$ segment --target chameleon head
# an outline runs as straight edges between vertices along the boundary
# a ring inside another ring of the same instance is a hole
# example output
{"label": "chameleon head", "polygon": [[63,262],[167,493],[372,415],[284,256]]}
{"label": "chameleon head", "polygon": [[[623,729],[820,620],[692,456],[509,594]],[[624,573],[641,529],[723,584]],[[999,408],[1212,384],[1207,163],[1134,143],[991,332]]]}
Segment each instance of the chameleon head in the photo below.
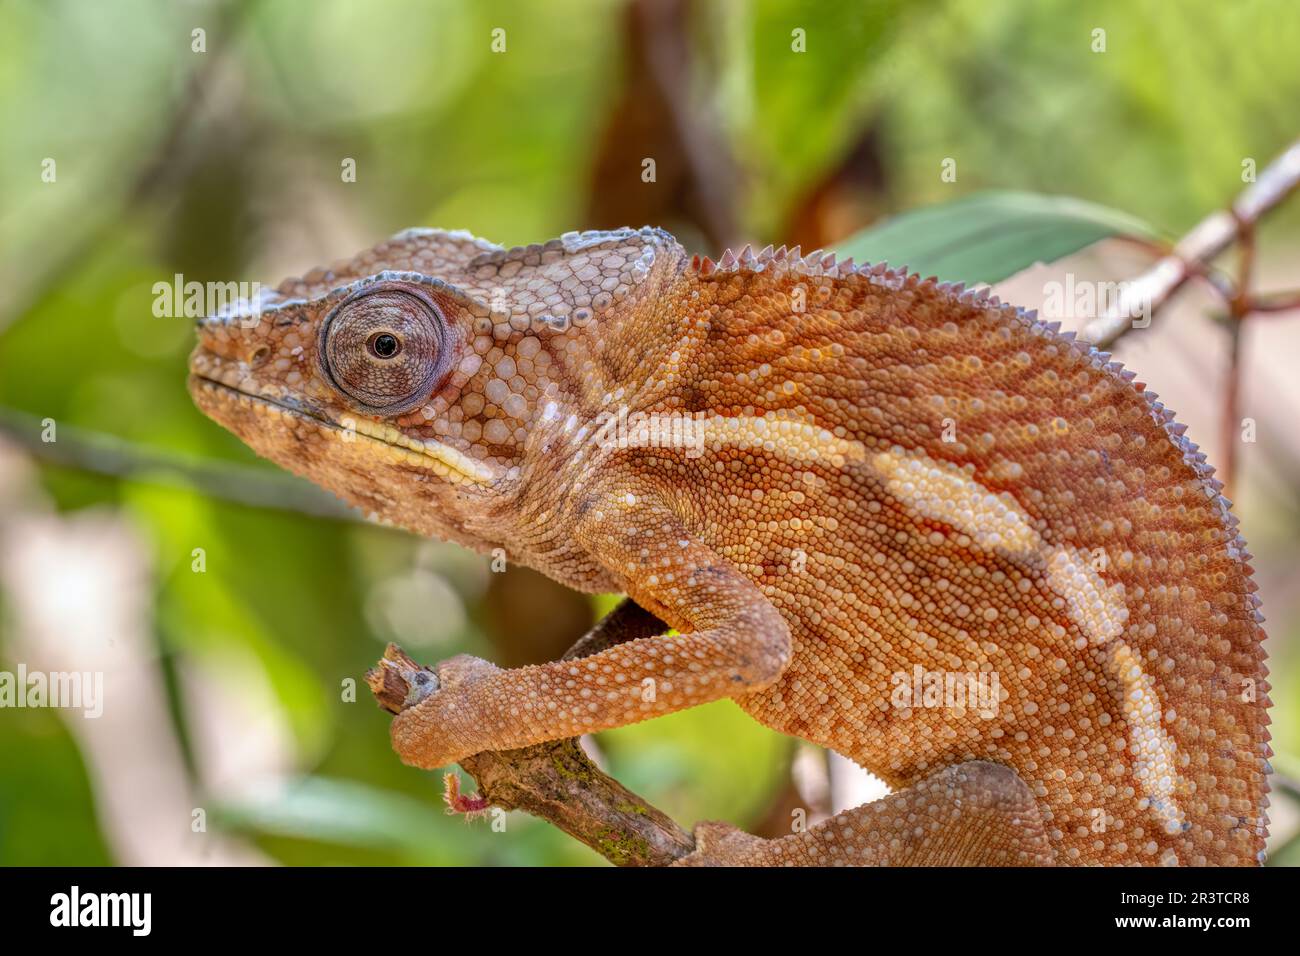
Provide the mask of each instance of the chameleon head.
{"label": "chameleon head", "polygon": [[318,484],[377,519],[483,551],[509,543],[512,557],[540,568],[555,550],[556,522],[544,519],[589,464],[592,418],[622,395],[623,385],[660,364],[635,324],[622,321],[653,306],[677,274],[683,253],[671,235],[649,228],[566,234],[545,244],[507,249],[462,232],[411,228],[332,267],[287,280],[249,306],[240,304],[198,321],[199,344],[190,358],[190,390],[199,408],[262,455]]}
{"label": "chameleon head", "polygon": [[529,399],[540,394],[537,379],[522,381],[516,362],[501,357],[492,365],[474,345],[491,315],[486,303],[447,281],[412,272],[382,271],[304,298],[283,292],[264,295],[255,308],[238,308],[204,318],[198,324],[198,346],[191,355],[189,387],[197,406],[264,456],[322,486],[377,519],[482,549],[500,544],[484,531],[517,481],[529,432]]}

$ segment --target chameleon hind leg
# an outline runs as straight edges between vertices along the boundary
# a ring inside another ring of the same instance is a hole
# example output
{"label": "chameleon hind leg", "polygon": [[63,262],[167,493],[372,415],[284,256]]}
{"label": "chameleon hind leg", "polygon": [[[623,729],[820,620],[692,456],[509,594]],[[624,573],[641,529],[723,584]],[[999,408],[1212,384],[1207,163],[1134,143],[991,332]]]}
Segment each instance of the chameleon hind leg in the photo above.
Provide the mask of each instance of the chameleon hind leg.
{"label": "chameleon hind leg", "polygon": [[695,828],[696,850],[675,865],[692,866],[1014,866],[1053,865],[1053,854],[1037,805],[1027,785],[1008,767],[981,761],[970,761],[941,770],[909,787],[877,801],[847,810],[805,831],[774,839],[757,838],[725,823],[702,823]]}

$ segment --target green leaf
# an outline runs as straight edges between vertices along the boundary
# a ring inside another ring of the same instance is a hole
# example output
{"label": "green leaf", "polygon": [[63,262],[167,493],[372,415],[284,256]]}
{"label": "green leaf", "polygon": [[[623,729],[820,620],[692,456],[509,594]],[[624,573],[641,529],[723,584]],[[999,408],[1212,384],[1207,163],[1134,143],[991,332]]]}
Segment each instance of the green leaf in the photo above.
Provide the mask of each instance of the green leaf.
{"label": "green leaf", "polygon": [[948,281],[995,283],[1036,263],[1055,261],[1102,239],[1117,235],[1153,237],[1154,229],[1130,215],[1075,198],[1014,191],[989,191],[917,210],[887,220],[857,234],[837,245],[837,253],[868,262],[885,262]]}
{"label": "green leaf", "polygon": [[351,780],[305,776],[279,781],[269,781],[251,789],[238,799],[217,803],[220,823],[232,828],[290,835],[312,840],[361,845],[431,850],[445,834],[438,824],[442,815],[432,801],[427,805],[408,795],[384,790]]}
{"label": "green leaf", "polygon": [[501,832],[489,825],[467,826],[464,818],[446,815],[437,796],[439,783],[426,779],[423,788],[426,799],[348,779],[307,776],[265,780],[245,790],[238,798],[216,802],[214,818],[220,827],[257,836],[277,849],[276,856],[291,863],[302,863],[301,850],[290,852],[286,840],[338,848],[314,859],[329,862],[353,860],[345,848],[393,855],[398,862],[417,865],[464,865],[471,862],[590,865],[599,861],[594,853],[556,830],[521,813],[512,814]]}

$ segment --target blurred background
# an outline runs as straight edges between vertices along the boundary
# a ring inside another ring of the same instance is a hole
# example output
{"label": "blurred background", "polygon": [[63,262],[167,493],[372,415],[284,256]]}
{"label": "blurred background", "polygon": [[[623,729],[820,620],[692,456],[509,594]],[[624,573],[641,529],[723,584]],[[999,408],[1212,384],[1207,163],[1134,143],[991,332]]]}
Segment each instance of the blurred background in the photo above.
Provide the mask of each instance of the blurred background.
{"label": "blurred background", "polygon": [[[103,717],[56,709],[0,709],[0,864],[588,864],[600,858],[546,824],[512,813],[502,833],[443,814],[441,777],[403,767],[388,748],[387,721],[360,680],[391,639],[428,663],[465,651],[509,666],[556,658],[614,599],[577,596],[522,568],[500,574],[462,550],[362,523],[326,495],[263,462],[192,407],[184,387],[191,323],[153,316],[155,282],[277,281],[338,260],[410,225],[462,228],[506,245],[543,241],[567,230],[650,223],[670,229],[690,250],[711,255],[743,241],[834,247],[897,214],[964,201],[977,205],[918,225],[930,252],[990,248],[998,233],[965,229],[989,189],[1077,197],[1142,225],[1157,242],[1176,239],[1240,192],[1247,159],[1262,168],[1300,134],[1300,11],[1288,0],[1034,0],[876,0],[833,4],[768,0],[549,0],[542,2],[267,0],[263,2],[7,0],[0,7],[0,670],[103,671]],[[1126,335],[1116,352],[1173,407],[1216,464],[1232,453],[1231,492],[1253,553],[1268,623],[1276,768],[1271,863],[1300,863],[1295,779],[1300,776],[1300,432],[1293,424],[1300,393],[1300,310],[1255,315],[1235,336],[1207,288],[1191,284],[1149,329]],[[763,833],[788,832],[792,807],[818,816],[880,791],[843,762],[765,730],[728,701],[597,737],[606,769],[684,825],[719,817]],[[1029,261],[950,276],[994,282],[1017,304],[1036,306],[1047,282],[1066,273],[1120,279],[1148,268],[1158,246],[1106,237],[1055,247],[1044,234]],[[1291,197],[1257,231],[1253,286],[1283,292],[1300,287],[1300,196]],[[1229,382],[1256,434],[1222,427]]]}

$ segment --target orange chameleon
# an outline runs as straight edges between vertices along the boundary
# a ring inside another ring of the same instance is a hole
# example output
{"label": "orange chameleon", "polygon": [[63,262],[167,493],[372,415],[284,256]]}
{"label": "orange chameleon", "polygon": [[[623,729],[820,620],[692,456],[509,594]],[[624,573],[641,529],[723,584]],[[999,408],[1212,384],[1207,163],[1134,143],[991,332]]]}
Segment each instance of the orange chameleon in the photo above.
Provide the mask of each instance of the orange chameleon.
{"label": "orange chameleon", "polygon": [[[690,863],[1252,864],[1261,859],[1266,831],[1268,686],[1250,557],[1211,469],[1156,397],[1105,356],[983,293],[784,248],[692,260],[667,232],[647,228],[569,234],[541,245],[506,250],[462,233],[410,229],[345,263],[284,282],[255,316],[224,314],[201,321],[189,387],[200,408],[263,455],[383,520],[484,552],[496,548],[578,590],[629,595],[592,656],[508,671],[465,656],[438,667],[439,690],[393,720],[393,743],[404,761],[420,767],[610,728],[728,697],[767,726],[846,754],[892,786],[892,795],[785,838],[764,841],[722,824],[702,825]],[[973,707],[902,690],[918,673],[994,693]]]}

